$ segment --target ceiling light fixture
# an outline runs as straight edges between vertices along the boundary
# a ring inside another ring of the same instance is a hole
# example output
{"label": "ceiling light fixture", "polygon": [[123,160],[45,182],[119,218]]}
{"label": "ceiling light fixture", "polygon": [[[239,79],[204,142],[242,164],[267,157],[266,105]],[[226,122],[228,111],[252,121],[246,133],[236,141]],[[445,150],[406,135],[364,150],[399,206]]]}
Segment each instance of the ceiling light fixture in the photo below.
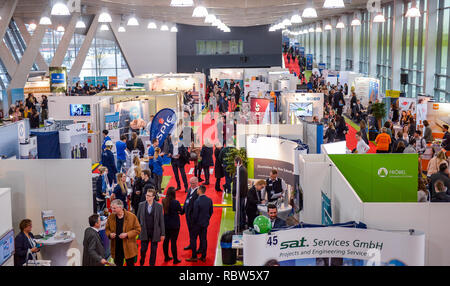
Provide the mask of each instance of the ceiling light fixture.
{"label": "ceiling light fixture", "polygon": [[324,30],[332,30],[332,26],[330,24],[326,24],[324,28]]}
{"label": "ceiling light fixture", "polygon": [[125,27],[121,24],[118,29],[118,32],[122,33],[125,32],[126,32],[126,31]]}
{"label": "ceiling light fixture", "polygon": [[194,6],[194,4],[193,0],[171,0],[170,6],[175,7],[189,7]]}
{"label": "ceiling light fixture", "polygon": [[99,16],[98,22],[101,23],[111,23],[112,21],[112,19],[109,13],[105,12],[102,12]]}
{"label": "ceiling light fixture", "polygon": [[316,10],[313,5],[313,1],[311,0],[309,0],[308,3],[308,5],[304,10],[302,14],[302,17],[305,18],[317,18],[317,14]]}
{"label": "ceiling light fixture", "polygon": [[69,9],[65,3],[62,2],[58,2],[54,4],[51,11],[51,15],[62,16],[66,16],[70,15],[70,13]]}
{"label": "ceiling light fixture", "polygon": [[212,24],[212,26],[216,26],[217,27],[222,23],[221,20],[216,18],[216,19]]}
{"label": "ceiling light fixture", "polygon": [[298,24],[303,22],[301,16],[299,14],[295,14],[291,17],[290,22],[293,24]]}
{"label": "ceiling light fixture", "polygon": [[42,16],[39,23],[41,25],[50,25],[52,24],[51,19],[47,16]]}
{"label": "ceiling light fixture", "polygon": [[127,26],[139,26],[139,23],[135,16],[131,16],[128,21],[127,24]]}
{"label": "ceiling light fixture", "polygon": [[306,30],[305,28],[303,31],[303,34],[307,34],[308,32],[307,28]]}
{"label": "ceiling light fixture", "polygon": [[102,24],[100,28],[100,31],[109,31],[109,28],[107,24]]}
{"label": "ceiling light fixture", "polygon": [[204,6],[200,5],[195,8],[193,12],[192,17],[201,18],[206,17],[208,15],[208,11],[207,10]]}
{"label": "ceiling light fixture", "polygon": [[157,26],[155,22],[153,21],[149,22],[149,23],[147,27],[149,29],[157,29]]}
{"label": "ceiling light fixture", "polygon": [[361,22],[358,18],[354,18],[351,23],[351,26],[361,26]]}
{"label": "ceiling light fixture", "polygon": [[56,31],[59,32],[65,32],[65,28],[61,25],[58,26]]}
{"label": "ceiling light fixture", "polygon": [[78,20],[76,24],[75,28],[86,28],[86,27],[85,23],[81,20]]}
{"label": "ceiling light fixture", "polygon": [[376,23],[384,23],[386,21],[384,15],[383,16],[382,12],[380,12],[374,17],[373,22]]}
{"label": "ceiling light fixture", "polygon": [[287,18],[285,18],[282,23],[283,23],[284,26],[291,26],[292,25],[291,21]]}
{"label": "ceiling light fixture", "polygon": [[345,24],[341,21],[339,21],[336,26],[336,28],[340,29],[344,29],[345,28]]}
{"label": "ceiling light fixture", "polygon": [[36,29],[37,25],[33,22],[29,24],[29,28],[32,32],[33,31]]}
{"label": "ceiling light fixture", "polygon": [[416,18],[421,17],[421,13],[419,9],[417,8],[417,4],[415,0],[412,4],[412,5],[408,10],[405,16],[405,17],[410,18]]}
{"label": "ceiling light fixture", "polygon": [[325,0],[324,5],[323,3],[323,8],[331,9],[332,8],[345,8],[345,5],[343,0]]}
{"label": "ceiling light fixture", "polygon": [[321,27],[317,27],[315,31],[317,33],[321,33],[322,32],[322,28]]}
{"label": "ceiling light fixture", "polygon": [[309,28],[308,32],[310,33],[314,33],[315,31],[316,30],[312,27],[310,28]]}
{"label": "ceiling light fixture", "polygon": [[175,26],[173,26],[170,31],[170,32],[177,33],[178,31],[177,27]]}
{"label": "ceiling light fixture", "polygon": [[213,14],[208,14],[205,18],[205,23],[209,23],[211,24],[216,20],[216,16]]}
{"label": "ceiling light fixture", "polygon": [[162,25],[160,30],[163,31],[169,31],[169,29],[167,25],[165,24]]}

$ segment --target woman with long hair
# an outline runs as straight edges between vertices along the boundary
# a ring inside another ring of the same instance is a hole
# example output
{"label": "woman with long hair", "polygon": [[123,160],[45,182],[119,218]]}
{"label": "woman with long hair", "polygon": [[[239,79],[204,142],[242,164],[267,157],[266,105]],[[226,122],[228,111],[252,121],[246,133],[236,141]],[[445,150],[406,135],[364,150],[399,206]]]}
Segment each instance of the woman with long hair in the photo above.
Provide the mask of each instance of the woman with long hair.
{"label": "woman with long hair", "polygon": [[[165,257],[166,262],[173,259],[173,264],[177,264],[181,262],[178,258],[177,253],[177,240],[180,228],[180,220],[179,215],[183,212],[180,203],[176,199],[176,192],[174,187],[170,187],[167,191],[166,197],[163,199],[162,203],[164,212],[165,230],[166,235],[163,244],[163,249]],[[169,256],[169,242],[171,246],[172,257]]]}
{"label": "woman with long hair", "polygon": [[161,188],[163,173],[163,160],[161,154],[161,149],[158,147],[155,148],[154,158],[152,159],[153,173],[155,181],[156,187],[157,192],[160,193],[162,192]]}
{"label": "woman with long hair", "polygon": [[137,168],[141,169],[140,160],[138,156],[135,156],[133,159],[133,164],[131,168],[127,171],[127,175],[131,180],[131,184],[133,184],[134,179],[135,181],[136,174],[135,169]]}
{"label": "woman with long hair", "polygon": [[360,127],[361,137],[366,144],[369,145],[368,135],[367,134],[367,126],[365,120],[361,120],[360,123]]}
{"label": "woman with long hair", "polygon": [[126,175],[122,173],[117,173],[116,178],[117,176],[117,183],[111,196],[111,201],[118,199],[122,201],[124,205],[124,209],[128,210],[127,201],[127,196],[126,179]]}
{"label": "woman with long hair", "polygon": [[144,182],[142,178],[142,171],[140,167],[135,167],[134,170],[135,178],[134,176],[134,181],[132,185],[132,189],[133,191],[131,195],[131,205],[136,215],[138,213],[139,205],[140,202],[143,201],[142,196],[144,186]]}
{"label": "woman with long hair", "polygon": [[439,172],[439,167],[441,163],[446,162],[448,165],[448,159],[445,152],[441,150],[441,151],[438,152],[436,156],[435,156],[430,160],[428,165],[427,176],[429,177],[434,174],[438,172]]}
{"label": "woman with long hair", "polygon": [[336,135],[336,130],[335,130],[333,122],[329,122],[328,127],[325,133],[324,138],[325,139],[327,139],[327,143],[333,143],[335,139]]}
{"label": "woman with long hair", "polygon": [[142,158],[144,157],[145,153],[145,149],[144,145],[142,141],[138,136],[136,132],[132,132],[131,136],[131,140],[128,140],[127,143],[127,149],[131,151],[136,150],[138,150],[140,153],[139,157]]}

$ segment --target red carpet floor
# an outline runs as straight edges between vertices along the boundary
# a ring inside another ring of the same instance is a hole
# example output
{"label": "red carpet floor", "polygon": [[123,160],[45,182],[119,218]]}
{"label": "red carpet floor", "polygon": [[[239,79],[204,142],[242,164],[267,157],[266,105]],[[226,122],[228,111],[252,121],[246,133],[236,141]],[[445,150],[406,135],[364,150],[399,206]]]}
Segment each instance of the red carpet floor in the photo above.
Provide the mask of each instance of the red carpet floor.
{"label": "red carpet floor", "polygon": [[[357,142],[355,137],[357,130],[347,123],[348,131],[348,132],[346,136],[347,148],[350,150],[352,150],[356,148],[357,144]],[[370,150],[366,153],[376,153],[376,146],[371,142],[369,142],[369,144]]]}
{"label": "red carpet floor", "polygon": [[294,73],[298,76],[300,73],[300,68],[298,64],[298,61],[295,57],[294,61],[292,58],[288,64],[288,62],[286,54],[283,54],[285,65],[285,67],[289,69],[290,73],[294,74]]}
{"label": "red carpet floor", "polygon": [[[208,244],[207,253],[207,258],[205,262],[186,262],[186,259],[191,257],[192,251],[185,251],[184,248],[189,245],[189,236],[185,216],[180,216],[181,222],[181,226],[177,244],[178,254],[178,259],[182,260],[182,262],[176,266],[212,266],[214,265],[222,212],[222,207],[215,207],[208,229],[207,240]],[[213,167],[210,167],[210,184],[207,188],[206,195],[211,198],[214,204],[222,204],[222,192],[216,192],[214,188],[215,178],[212,173]],[[204,134],[208,132],[214,133],[216,129],[214,122],[211,122],[209,113],[205,116],[201,125],[196,133]],[[172,261],[164,262],[163,243],[162,240],[158,246],[156,266],[174,266]],[[177,187],[171,166],[164,166],[164,176],[171,176],[171,179],[166,189],[169,187]],[[193,163],[185,166],[188,182],[193,175],[194,165]],[[182,204],[184,203],[186,196],[182,185],[182,190],[177,192],[177,200]],[[144,266],[148,266],[148,261],[150,253],[150,246],[149,248]],[[135,265],[139,265],[140,256],[138,256],[138,263]],[[172,256],[169,245],[169,255]],[[222,179],[221,185],[224,184],[224,179]],[[203,172],[201,178],[205,179]],[[214,134],[209,134],[215,138]]]}

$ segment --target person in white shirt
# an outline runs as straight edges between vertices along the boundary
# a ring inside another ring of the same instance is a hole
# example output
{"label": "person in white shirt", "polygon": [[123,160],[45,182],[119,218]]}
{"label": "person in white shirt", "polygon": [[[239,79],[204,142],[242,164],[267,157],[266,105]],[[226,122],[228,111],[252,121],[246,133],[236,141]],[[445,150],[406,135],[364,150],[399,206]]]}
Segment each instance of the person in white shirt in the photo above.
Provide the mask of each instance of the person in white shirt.
{"label": "person in white shirt", "polygon": [[360,131],[358,131],[355,136],[357,141],[356,153],[359,154],[366,154],[370,149],[370,148],[365,142],[362,138],[362,135]]}
{"label": "person in white shirt", "polygon": [[418,130],[416,130],[414,134],[414,138],[416,141],[416,149],[419,154],[423,154],[426,150],[427,145],[426,144],[426,140],[420,135],[422,135],[422,131]]}
{"label": "person in white shirt", "polygon": [[266,202],[265,198],[267,193],[267,200],[270,204],[276,201],[281,197],[283,197],[283,195],[287,190],[287,186],[284,180],[280,178],[278,178],[278,175],[277,170],[273,169],[271,172],[270,176],[266,181],[266,187],[264,188],[262,192],[262,196],[263,200],[262,203]]}

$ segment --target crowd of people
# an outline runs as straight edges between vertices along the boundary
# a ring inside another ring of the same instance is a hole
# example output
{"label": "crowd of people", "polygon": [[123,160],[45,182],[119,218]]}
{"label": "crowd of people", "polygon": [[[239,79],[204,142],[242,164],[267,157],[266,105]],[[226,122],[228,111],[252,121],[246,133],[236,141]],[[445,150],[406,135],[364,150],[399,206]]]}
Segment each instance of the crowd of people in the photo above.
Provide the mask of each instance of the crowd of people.
{"label": "crowd of people", "polygon": [[69,91],[68,95],[73,96],[91,96],[104,91],[108,90],[108,87],[104,84],[106,83],[98,84],[95,86],[92,84],[89,85],[86,81],[83,86],[82,86],[80,82],[78,81]]}
{"label": "crowd of people", "polygon": [[[44,120],[48,119],[48,101],[47,96],[43,95],[40,103],[33,94],[29,93],[24,103],[21,99],[14,104],[11,104],[8,113],[13,122],[16,122],[28,118],[30,122],[30,128],[34,129],[40,127],[40,124],[44,122]],[[40,110],[40,112],[37,111]]]}

